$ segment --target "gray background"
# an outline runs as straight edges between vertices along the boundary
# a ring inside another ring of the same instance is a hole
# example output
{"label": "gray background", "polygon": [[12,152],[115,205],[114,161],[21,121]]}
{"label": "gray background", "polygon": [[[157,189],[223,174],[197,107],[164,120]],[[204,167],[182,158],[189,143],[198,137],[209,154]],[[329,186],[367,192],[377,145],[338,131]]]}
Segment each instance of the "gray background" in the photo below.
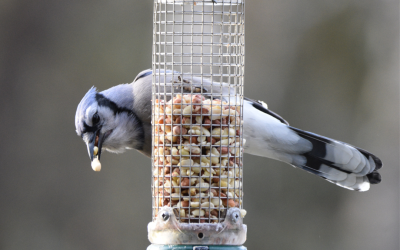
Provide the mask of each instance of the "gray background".
{"label": "gray background", "polygon": [[[120,83],[131,82],[139,71],[151,67],[152,15],[152,1],[92,1],[84,0],[54,1],[47,0],[29,1],[1,0],[0,5],[0,136],[1,140],[0,163],[0,249],[144,249],[149,245],[146,226],[151,219],[150,178],[150,160],[133,151],[120,155],[105,153],[102,158],[103,169],[99,174],[92,171],[84,143],[75,133],[74,117],[77,104],[92,84],[102,90]],[[246,156],[244,175],[246,222],[248,229],[247,249],[364,249],[399,249],[399,31],[399,3],[393,0],[330,0],[271,0],[267,1],[246,1],[246,61],[245,94],[249,97],[266,101],[271,109],[286,118],[293,126],[350,143],[373,152],[381,158],[385,165],[382,171],[383,182],[365,193],[352,192],[279,162],[254,156]]]}

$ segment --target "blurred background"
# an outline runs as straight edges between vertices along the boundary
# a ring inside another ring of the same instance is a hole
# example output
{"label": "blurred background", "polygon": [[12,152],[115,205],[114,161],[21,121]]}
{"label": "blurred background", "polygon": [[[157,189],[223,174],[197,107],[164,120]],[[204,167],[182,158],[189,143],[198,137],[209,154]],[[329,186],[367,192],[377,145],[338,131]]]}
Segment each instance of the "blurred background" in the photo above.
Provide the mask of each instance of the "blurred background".
{"label": "blurred background", "polygon": [[[54,1],[47,0],[29,1],[1,0],[0,5],[0,132],[1,143],[0,158],[0,249],[59,249],[145,249],[150,244],[147,239],[147,224],[151,221],[150,160],[133,150],[118,156],[106,152],[102,158],[103,169],[98,174],[92,171],[85,145],[75,132],[74,119],[77,104],[92,85],[102,90],[117,84],[131,82],[140,71],[151,67],[152,19],[153,1],[90,1],[86,0]],[[247,155],[245,159],[244,180],[245,196],[244,207],[248,212],[244,222],[248,225],[248,238],[245,244],[249,249],[327,249],[399,249],[399,2],[394,0],[330,0],[271,0],[267,1],[246,1],[246,60],[245,95],[251,98],[263,100],[293,126],[347,142],[372,152],[383,160],[382,183],[374,186],[367,193],[357,193],[343,189],[305,172],[276,161]]]}

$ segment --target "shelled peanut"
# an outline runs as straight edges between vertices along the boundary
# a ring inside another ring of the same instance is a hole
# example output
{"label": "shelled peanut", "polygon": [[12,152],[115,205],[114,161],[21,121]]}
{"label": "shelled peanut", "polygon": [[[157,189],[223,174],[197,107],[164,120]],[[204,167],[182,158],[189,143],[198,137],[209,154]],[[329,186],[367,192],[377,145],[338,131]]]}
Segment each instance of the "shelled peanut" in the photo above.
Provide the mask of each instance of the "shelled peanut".
{"label": "shelled peanut", "polygon": [[231,105],[221,100],[210,100],[201,95],[194,95],[188,94],[183,96],[179,94],[167,102],[156,100],[153,111],[155,123],[153,127],[154,150],[153,175],[153,191],[155,215],[160,207],[167,206],[176,208],[179,213],[178,218],[181,222],[210,223],[216,223],[222,221],[227,208],[232,207],[242,208],[243,189],[242,184],[242,163],[243,145],[240,137],[243,122],[240,115],[240,106]]}

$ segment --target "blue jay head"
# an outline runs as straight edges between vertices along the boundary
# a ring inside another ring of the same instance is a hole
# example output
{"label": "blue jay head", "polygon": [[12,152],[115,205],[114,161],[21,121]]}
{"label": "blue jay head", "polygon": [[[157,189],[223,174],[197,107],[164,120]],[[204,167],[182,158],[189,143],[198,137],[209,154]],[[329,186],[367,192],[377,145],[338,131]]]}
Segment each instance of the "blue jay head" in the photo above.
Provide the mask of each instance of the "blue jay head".
{"label": "blue jay head", "polygon": [[103,120],[100,116],[99,111],[99,107],[98,103],[96,99],[97,92],[95,87],[92,87],[86,94],[78,105],[75,118],[75,125],[77,134],[83,139],[87,146],[89,156],[93,161],[94,153],[93,154],[95,145],[99,148],[98,155],[100,159],[102,144],[105,138],[103,133],[101,133]]}
{"label": "blue jay head", "polygon": [[[120,153],[125,151],[125,149],[131,148],[140,149],[143,143],[143,130],[140,122],[130,108],[123,107],[119,107],[116,103],[105,96],[105,92],[98,93],[93,86],[86,94],[78,105],[75,118],[75,125],[77,134],[83,139],[87,146],[89,157],[93,162],[94,154],[94,147],[98,146],[98,158],[100,159],[102,148],[115,153]],[[118,98],[118,92],[114,92],[114,98]],[[115,91],[115,87],[108,90]]]}

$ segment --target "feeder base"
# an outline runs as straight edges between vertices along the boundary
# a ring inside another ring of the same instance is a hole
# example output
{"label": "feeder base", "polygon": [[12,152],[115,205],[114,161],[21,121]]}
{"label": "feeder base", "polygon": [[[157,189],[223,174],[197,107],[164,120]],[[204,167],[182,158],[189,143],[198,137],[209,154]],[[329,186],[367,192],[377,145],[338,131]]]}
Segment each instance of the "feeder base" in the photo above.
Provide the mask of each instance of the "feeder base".
{"label": "feeder base", "polygon": [[[246,240],[247,226],[243,224],[243,220],[240,214],[240,209],[236,208],[229,208],[223,222],[219,223],[179,223],[174,212],[173,208],[165,206],[160,209],[156,220],[148,224],[148,235],[149,241],[153,244],[163,245],[182,246],[190,245],[193,246],[208,246],[212,245],[219,246],[239,246],[245,243]],[[199,250],[203,250],[200,247]]]}
{"label": "feeder base", "polygon": [[212,245],[208,246],[204,245],[166,245],[152,244],[146,249],[149,250],[247,250],[247,248],[243,246],[237,246],[217,245]]}

